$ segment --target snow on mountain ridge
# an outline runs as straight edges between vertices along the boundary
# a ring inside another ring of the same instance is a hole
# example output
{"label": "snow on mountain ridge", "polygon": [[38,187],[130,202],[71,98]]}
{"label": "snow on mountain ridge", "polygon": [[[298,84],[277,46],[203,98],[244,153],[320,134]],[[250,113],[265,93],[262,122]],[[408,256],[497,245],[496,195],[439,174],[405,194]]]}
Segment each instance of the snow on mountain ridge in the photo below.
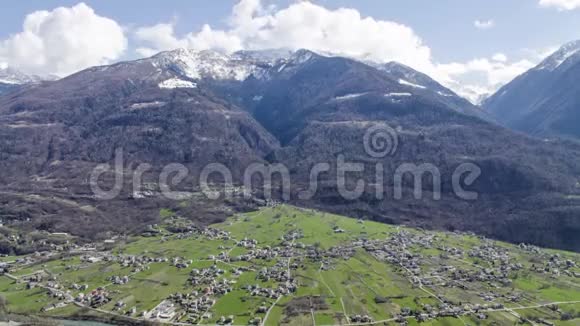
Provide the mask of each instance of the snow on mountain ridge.
{"label": "snow on mountain ridge", "polygon": [[183,80],[176,78],[172,78],[167,80],[166,80],[158,84],[158,87],[167,89],[182,88],[197,88],[197,84],[189,81]]}
{"label": "snow on mountain ridge", "polygon": [[332,100],[337,101],[343,101],[357,98],[365,95],[369,93],[352,93],[354,94],[349,94],[341,96],[336,97]]}
{"label": "snow on mountain ridge", "polygon": [[252,61],[259,64],[274,65],[281,60],[291,57],[294,51],[287,49],[270,49],[268,50],[241,50],[234,53],[233,52],[233,56],[242,60]]}
{"label": "snow on mountain ridge", "polygon": [[38,76],[25,74],[15,69],[9,67],[3,66],[5,67],[0,68],[0,83],[15,85],[19,85],[39,82],[49,78],[43,78]]}
{"label": "snow on mountain ridge", "polygon": [[294,64],[298,65],[306,62],[310,60],[315,54],[315,53],[309,50],[302,49],[293,53],[289,60],[291,62]]}
{"label": "snow on mountain ridge", "polygon": [[398,82],[399,84],[416,88],[425,89],[426,89],[426,87],[418,84],[413,83],[403,79],[399,79]]}
{"label": "snow on mountain ridge", "polygon": [[[218,80],[233,80],[242,81],[253,75],[256,79],[266,79],[273,73],[280,73],[288,67],[294,67],[302,65],[318,54],[308,50],[301,50],[293,51],[282,49],[251,51],[240,51],[229,54],[208,50],[199,51],[187,49],[178,49],[170,51],[162,52],[150,58],[144,60],[149,61],[157,68],[175,71],[185,77],[196,80],[206,78]],[[278,71],[271,71],[275,66]]]}
{"label": "snow on mountain ridge", "polygon": [[[199,51],[188,49],[178,49],[170,51],[163,52],[145,60],[149,61],[158,69],[176,72],[182,78],[194,80],[205,79],[243,81],[252,76],[257,79],[266,80],[281,74],[290,75],[299,67],[317,57],[328,57],[333,55],[311,51],[306,49],[301,49],[294,51],[287,49],[253,50],[243,50],[228,54],[210,50]],[[402,85],[413,87],[419,89],[429,89],[439,96],[446,97],[459,97],[457,93],[441,85],[428,76],[402,64],[395,62],[382,63],[367,61],[360,61],[392,75],[395,81]],[[473,97],[467,96],[471,102],[475,101]],[[464,92],[460,95],[465,97]],[[350,58],[359,61],[355,58]]]}
{"label": "snow on mountain ridge", "polygon": [[204,50],[206,51],[197,51],[185,49],[172,50],[174,51],[163,52],[149,59],[158,68],[163,68],[176,70],[185,76],[192,79],[198,79],[207,78],[228,80],[244,80],[252,74],[257,72],[259,69],[253,62],[242,59],[233,55],[222,54],[216,51]]}
{"label": "snow on mountain ridge", "polygon": [[580,52],[580,40],[571,42],[564,45],[558,50],[541,62],[535,69],[538,70],[543,70],[554,71],[569,59],[573,57]]}

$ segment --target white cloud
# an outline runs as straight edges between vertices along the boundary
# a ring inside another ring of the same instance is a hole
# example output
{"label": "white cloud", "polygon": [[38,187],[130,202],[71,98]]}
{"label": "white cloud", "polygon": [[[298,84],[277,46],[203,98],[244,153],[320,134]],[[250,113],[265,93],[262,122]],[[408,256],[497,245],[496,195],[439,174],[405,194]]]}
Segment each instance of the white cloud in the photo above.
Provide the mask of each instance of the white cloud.
{"label": "white cloud", "polygon": [[226,52],[231,52],[242,49],[241,39],[235,35],[225,31],[215,30],[207,24],[203,26],[201,31],[197,33],[190,33],[181,38],[177,38],[174,33],[174,28],[173,24],[161,24],[140,28],[135,32],[136,38],[146,44],[146,46],[137,48],[137,53],[144,56],[149,56],[158,52],[178,48],[189,48],[199,50],[204,50],[211,49]]}
{"label": "white cloud", "polygon": [[527,48],[523,49],[523,52],[529,57],[536,61],[541,61],[553,54],[561,47],[559,46],[549,46],[544,48],[538,49],[531,49]]}
{"label": "white cloud", "polygon": [[484,30],[493,28],[495,25],[495,21],[490,19],[491,20],[475,20],[474,22],[474,26],[478,29]]}
{"label": "white cloud", "polygon": [[[498,53],[489,58],[477,58],[466,62],[438,63],[433,59],[430,49],[410,27],[394,22],[364,17],[355,9],[341,8],[331,10],[308,1],[295,2],[287,7],[279,9],[271,6],[265,9],[260,0],[241,0],[233,7],[227,28],[218,31],[207,24],[200,30],[180,36],[176,35],[173,24],[161,24],[137,29],[135,37],[146,46],[136,49],[140,55],[148,56],[160,51],[183,47],[201,50],[206,49],[214,49],[226,52],[231,52],[242,49],[260,49],[283,48],[294,49],[305,48],[316,51],[330,53],[379,62],[398,61],[427,74],[475,102],[482,93],[490,93],[534,65],[538,60],[523,60],[510,62],[505,54]],[[493,20],[474,22],[476,26],[488,28],[495,26]]]}
{"label": "white cloud", "polygon": [[414,32],[411,28],[394,22],[379,20],[369,17],[362,17],[357,10],[342,8],[330,10],[318,5],[304,1],[294,3],[287,7],[276,11],[272,7],[264,9],[259,0],[241,0],[233,9],[228,28],[224,30],[216,30],[207,25],[200,30],[177,38],[171,24],[163,24],[138,29],[135,36],[148,46],[138,51],[142,54],[171,49],[176,47],[186,47],[196,49],[216,49],[228,52],[243,49],[287,48],[292,49],[306,48],[316,51],[332,53],[378,61],[386,61],[395,60],[425,70],[431,65],[431,51]]}
{"label": "white cloud", "polygon": [[[258,49],[281,48],[295,49],[304,48],[378,62],[398,61],[428,74],[449,87],[473,100],[480,94],[492,91],[532,66],[540,59],[530,55],[534,59],[511,61],[502,53],[498,53],[489,58],[478,58],[466,62],[438,63],[433,59],[430,49],[410,27],[394,22],[364,17],[355,9],[342,8],[331,10],[307,1],[297,2],[284,8],[264,7],[260,0],[241,0],[233,8],[226,29],[216,29],[206,24],[199,30],[183,35],[176,35],[173,23],[164,23],[135,29],[135,38],[139,46],[135,49],[141,56],[150,56],[160,51],[178,48],[211,49],[228,52],[244,49]],[[0,67],[8,65],[30,73],[65,75],[90,66],[110,63],[122,56],[127,47],[127,40],[121,27],[113,20],[98,15],[87,5],[81,3],[69,8],[63,7],[48,11],[39,11],[29,14],[24,21],[22,32],[0,41]]]}
{"label": "white cloud", "polygon": [[495,54],[491,59],[485,58],[477,58],[464,63],[439,64],[437,67],[440,71],[439,75],[448,77],[443,83],[453,89],[459,94],[476,103],[482,95],[490,94],[494,92],[502,86],[512,80],[516,77],[537,65],[538,60],[525,59],[509,62],[506,56],[502,54]]}
{"label": "white cloud", "polygon": [[[174,35],[174,29],[173,24],[158,24],[153,26],[141,28],[136,31],[136,36],[138,39],[147,41],[154,44],[157,47],[161,49],[171,49],[187,47],[187,42],[177,39]],[[148,48],[138,48],[136,51],[141,55],[146,56],[150,56],[156,53],[156,50]]]}
{"label": "white cloud", "polygon": [[572,10],[580,8],[580,0],[540,0],[539,4],[543,7],[555,8],[561,11]]}
{"label": "white cloud", "polygon": [[50,11],[37,11],[27,15],[24,21],[22,31],[4,40],[0,40],[0,61],[4,61],[10,66],[29,73],[65,75],[90,66],[105,64],[119,58],[127,48],[127,40],[121,27],[113,20],[97,15],[90,7],[82,2],[72,7],[60,7]]}
{"label": "white cloud", "polygon": [[492,56],[492,60],[499,62],[507,62],[508,60],[507,56],[505,54],[501,53],[497,53]]}

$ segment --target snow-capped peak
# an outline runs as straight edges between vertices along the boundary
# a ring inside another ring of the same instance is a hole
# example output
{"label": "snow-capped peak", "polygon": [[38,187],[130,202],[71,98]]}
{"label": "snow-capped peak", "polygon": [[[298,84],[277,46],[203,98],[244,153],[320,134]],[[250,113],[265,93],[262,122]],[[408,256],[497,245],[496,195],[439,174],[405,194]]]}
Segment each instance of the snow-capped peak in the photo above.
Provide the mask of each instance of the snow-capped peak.
{"label": "snow-capped peak", "polygon": [[260,69],[253,60],[244,60],[244,58],[235,54],[231,55],[209,50],[199,51],[184,49],[172,50],[174,51],[163,52],[151,58],[151,63],[156,67],[162,69],[169,69],[177,72],[182,75],[191,79],[200,79],[207,78],[223,80],[237,80],[242,81],[254,73],[257,73]]}
{"label": "snow-capped peak", "polygon": [[568,43],[564,45],[558,50],[543,61],[535,68],[538,70],[545,70],[554,71],[570,58],[575,56],[576,54],[580,53],[580,40]]}
{"label": "snow-capped peak", "polygon": [[309,50],[304,49],[300,49],[293,53],[288,60],[290,62],[295,65],[297,65],[302,64],[308,61],[316,55],[315,53]]}
{"label": "snow-capped peak", "polygon": [[294,52],[288,49],[270,49],[266,50],[243,50],[235,52],[232,56],[244,60],[253,62],[257,64],[275,65],[279,61],[291,57]]}
{"label": "snow-capped peak", "polygon": [[286,49],[263,50],[257,51],[240,51],[230,54],[209,50],[198,51],[187,49],[178,49],[171,51],[163,52],[145,60],[149,62],[157,69],[171,71],[184,78],[194,80],[204,79],[227,80],[233,80],[242,81],[251,76],[260,79],[267,78],[273,73],[279,73],[290,67],[298,67],[318,55],[310,50],[298,50],[294,52]]}
{"label": "snow-capped peak", "polygon": [[307,50],[300,50],[293,52],[286,49],[282,49],[247,51],[240,51],[228,54],[210,50],[199,51],[187,49],[179,49],[171,51],[163,52],[148,59],[152,65],[159,69],[168,70],[175,72],[182,76],[193,80],[206,78],[218,80],[233,80],[242,81],[253,75],[254,77],[259,79],[268,77],[270,68],[275,67],[282,70],[286,65],[296,66],[306,62],[316,55],[315,53]]}
{"label": "snow-capped peak", "polygon": [[5,65],[0,67],[0,83],[7,84],[20,85],[25,84],[36,83],[48,79],[52,78],[43,78],[38,76],[25,74],[15,69],[10,68]]}

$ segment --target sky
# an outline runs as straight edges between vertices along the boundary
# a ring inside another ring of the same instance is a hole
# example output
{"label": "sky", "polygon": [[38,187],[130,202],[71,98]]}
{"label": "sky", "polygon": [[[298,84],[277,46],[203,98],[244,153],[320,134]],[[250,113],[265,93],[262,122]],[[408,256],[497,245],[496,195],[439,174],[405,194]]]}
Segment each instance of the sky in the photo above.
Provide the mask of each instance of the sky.
{"label": "sky", "polygon": [[245,49],[287,48],[294,49],[304,48],[378,62],[399,61],[425,73],[473,101],[483,94],[490,93],[532,67],[564,43],[580,38],[580,0],[339,0],[294,1],[290,0],[245,0],[193,1],[189,0],[139,1],[87,0],[83,2],[67,0],[29,0],[10,3],[0,13],[0,67],[10,67],[32,74],[64,76],[88,67],[148,56],[160,51],[183,47],[201,50],[210,49],[227,52]]}

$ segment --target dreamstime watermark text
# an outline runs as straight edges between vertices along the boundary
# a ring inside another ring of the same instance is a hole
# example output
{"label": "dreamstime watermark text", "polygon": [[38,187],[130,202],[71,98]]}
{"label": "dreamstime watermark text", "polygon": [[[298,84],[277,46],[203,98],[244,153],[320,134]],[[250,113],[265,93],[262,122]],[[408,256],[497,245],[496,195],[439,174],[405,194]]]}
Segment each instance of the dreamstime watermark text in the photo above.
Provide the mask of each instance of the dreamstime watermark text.
{"label": "dreamstime watermark text", "polygon": [[[331,176],[341,197],[347,200],[356,200],[370,193],[379,200],[386,199],[386,192],[391,191],[393,200],[401,200],[410,193],[417,200],[424,199],[427,185],[429,199],[441,200],[443,179],[439,168],[435,164],[427,163],[399,162],[393,171],[387,171],[384,164],[389,160],[395,158],[400,145],[399,131],[385,124],[377,123],[366,129],[362,141],[365,155],[370,159],[365,162],[348,161],[345,155],[339,154],[332,161],[314,163],[306,175],[294,176],[286,165],[279,163],[274,164],[258,163],[251,164],[244,169],[241,179],[236,184],[232,170],[222,163],[211,163],[204,166],[197,177],[198,183],[197,187],[207,199],[215,200],[224,197],[228,198],[237,195],[252,198],[254,189],[259,189],[264,199],[272,199],[274,189],[281,200],[291,201],[293,185],[300,185],[301,190],[294,192],[299,200],[309,200],[316,196],[320,189],[321,175]],[[104,200],[114,199],[121,194],[126,182],[130,179],[131,190],[135,197],[143,196],[147,191],[143,189],[143,176],[153,168],[151,164],[143,163],[128,171],[124,166],[123,149],[115,150],[115,156],[112,164],[101,164],[94,168],[90,176],[89,183],[92,191],[96,198]],[[474,184],[483,171],[475,164],[468,162],[457,165],[450,177],[450,182],[453,194],[460,199],[472,201],[478,199],[478,193],[466,189]],[[182,200],[187,197],[187,192],[173,190],[171,185],[181,184],[191,173],[183,163],[172,163],[163,166],[158,177],[158,192],[167,199]],[[112,186],[103,187],[99,181],[107,174],[113,175]],[[390,177],[392,188],[387,186],[386,176]],[[375,163],[369,167],[369,160]],[[131,178],[125,178],[128,172]],[[424,180],[430,181],[424,186]],[[218,178],[220,182],[211,181]]]}

